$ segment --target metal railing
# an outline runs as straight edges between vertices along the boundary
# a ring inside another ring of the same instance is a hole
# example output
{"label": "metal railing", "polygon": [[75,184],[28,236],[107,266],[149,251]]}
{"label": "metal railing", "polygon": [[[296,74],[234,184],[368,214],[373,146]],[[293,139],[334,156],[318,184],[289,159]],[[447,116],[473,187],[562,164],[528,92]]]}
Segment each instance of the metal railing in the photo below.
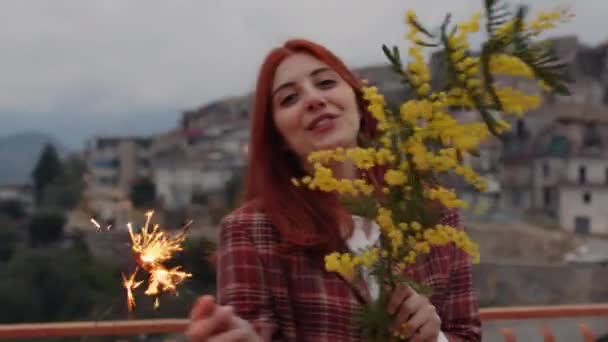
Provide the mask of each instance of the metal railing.
{"label": "metal railing", "polygon": [[[18,324],[10,324],[0,325],[0,339],[10,339],[88,336],[118,336],[148,334],[182,333],[188,323],[188,319],[151,319],[149,320],[112,321],[84,322],[38,323]],[[606,323],[608,327],[608,302],[598,304],[539,306],[531,306],[500,308],[485,308],[480,311],[482,321],[487,322],[491,321],[514,320],[545,319],[574,318],[606,317]],[[580,334],[585,342],[595,341],[595,337],[589,326],[582,322],[579,326]],[[517,338],[513,329],[507,327],[500,329],[500,333],[506,342],[516,342]],[[539,334],[546,342],[556,341],[550,329],[542,325],[539,329]]]}

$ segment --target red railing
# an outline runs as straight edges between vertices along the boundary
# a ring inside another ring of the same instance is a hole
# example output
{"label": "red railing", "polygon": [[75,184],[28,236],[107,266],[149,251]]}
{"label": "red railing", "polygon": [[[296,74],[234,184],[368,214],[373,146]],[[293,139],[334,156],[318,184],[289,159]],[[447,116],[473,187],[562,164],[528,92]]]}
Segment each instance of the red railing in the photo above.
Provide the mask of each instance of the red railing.
{"label": "red railing", "polygon": [[[155,319],[153,320],[112,321],[19,324],[0,325],[0,339],[40,338],[49,337],[96,336],[117,336],[147,334],[182,333],[188,321],[184,319]],[[539,319],[576,318],[606,317],[606,323],[608,327],[608,302],[599,304],[571,305],[498,308],[486,308],[481,310],[481,317],[484,322],[492,321]],[[595,337],[589,326],[584,323],[580,323],[579,328],[583,341],[595,341]],[[500,332],[506,342],[517,342],[514,330],[510,328],[502,328]],[[553,334],[549,328],[542,325],[539,329],[539,335],[543,337],[546,342],[555,341]]]}

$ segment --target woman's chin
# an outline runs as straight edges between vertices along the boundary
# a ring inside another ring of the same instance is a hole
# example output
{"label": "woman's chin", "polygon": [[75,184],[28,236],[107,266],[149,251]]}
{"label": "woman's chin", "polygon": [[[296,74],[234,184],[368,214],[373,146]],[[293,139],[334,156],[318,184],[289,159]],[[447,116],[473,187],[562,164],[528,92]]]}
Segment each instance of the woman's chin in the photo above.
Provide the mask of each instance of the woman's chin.
{"label": "woman's chin", "polygon": [[326,150],[335,149],[339,147],[346,148],[356,147],[356,140],[352,141],[347,139],[325,139],[327,140],[323,140],[315,142],[314,150],[317,151],[322,150]]}

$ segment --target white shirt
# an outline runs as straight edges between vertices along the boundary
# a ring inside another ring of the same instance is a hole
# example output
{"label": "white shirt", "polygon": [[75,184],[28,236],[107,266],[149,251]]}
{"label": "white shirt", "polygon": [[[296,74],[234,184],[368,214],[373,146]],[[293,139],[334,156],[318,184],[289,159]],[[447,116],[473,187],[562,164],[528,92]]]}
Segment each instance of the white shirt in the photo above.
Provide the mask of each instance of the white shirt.
{"label": "white shirt", "polygon": [[[365,224],[370,222],[364,218],[359,216],[353,215],[353,221],[354,225],[352,234],[346,241],[347,246],[352,253],[359,254],[377,244],[380,236],[380,228],[376,222],[371,222],[371,228],[367,234],[364,228]],[[363,277],[368,287],[372,299],[375,300],[378,298],[380,290],[378,282],[373,275],[370,274],[370,270],[364,267],[363,272]],[[443,332],[440,331],[437,342],[449,342]]]}

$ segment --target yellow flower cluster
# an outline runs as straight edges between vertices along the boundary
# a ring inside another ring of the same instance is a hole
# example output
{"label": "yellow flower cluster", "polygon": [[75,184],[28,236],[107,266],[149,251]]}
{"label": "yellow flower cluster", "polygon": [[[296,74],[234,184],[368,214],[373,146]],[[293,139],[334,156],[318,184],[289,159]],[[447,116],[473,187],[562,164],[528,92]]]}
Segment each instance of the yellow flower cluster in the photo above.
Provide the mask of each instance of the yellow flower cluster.
{"label": "yellow flower cluster", "polygon": [[[380,228],[384,245],[382,249],[372,248],[358,255],[354,253],[333,253],[325,257],[326,270],[339,273],[347,279],[352,279],[359,266],[373,267],[378,262],[390,257],[398,271],[416,262],[418,257],[429,253],[434,246],[443,246],[450,243],[472,256],[475,262],[479,262],[479,247],[471,241],[463,230],[441,224],[427,227],[413,220],[403,204],[419,196],[438,202],[449,208],[467,208],[467,203],[459,198],[453,190],[440,187],[424,188],[424,177],[427,173],[434,174],[451,171],[481,191],[486,191],[486,180],[463,161],[462,154],[478,152],[480,144],[490,137],[490,130],[485,122],[461,123],[449,111],[454,106],[476,109],[480,106],[491,106],[495,100],[486,90],[480,70],[480,58],[469,55],[468,35],[480,31],[481,13],[476,13],[467,21],[458,25],[455,33],[448,37],[449,61],[455,74],[455,83],[444,91],[434,92],[430,87],[431,76],[429,66],[425,63],[421,45],[421,32],[415,24],[416,14],[408,11],[406,18],[408,29],[407,39],[413,43],[408,51],[410,59],[404,71],[410,84],[416,92],[417,98],[409,100],[401,105],[397,114],[389,110],[384,96],[373,86],[362,87],[363,98],[368,104],[368,110],[377,121],[380,134],[376,147],[339,148],[311,153],[307,159],[313,167],[313,175],[293,180],[296,186],[306,185],[309,189],[353,195],[372,195],[376,188],[363,179],[336,179],[329,165],[335,162],[350,162],[361,171],[380,166],[383,173],[380,188],[387,196],[379,196],[373,204],[377,211],[375,219]],[[520,115],[540,105],[540,96],[528,95],[518,90],[492,84],[494,92],[501,102],[504,112]],[[504,54],[490,55],[490,73],[497,75],[508,75],[533,79],[537,76],[521,59]],[[547,28],[564,17],[565,12],[545,12],[527,26],[531,31]],[[506,121],[496,117],[495,130],[500,133],[512,129]],[[506,36],[513,28],[513,23],[509,22],[498,29],[498,35]],[[405,198],[392,204],[392,194],[403,193]],[[390,192],[394,188],[401,192]]]}
{"label": "yellow flower cluster", "polygon": [[424,231],[424,240],[428,242],[430,245],[437,246],[442,246],[453,242],[457,248],[460,249],[473,257],[473,262],[478,264],[480,258],[478,245],[472,241],[464,231],[445,225],[436,225],[435,228],[428,229]]}
{"label": "yellow flower cluster", "polygon": [[[433,246],[443,246],[453,242],[456,247],[473,257],[474,262],[479,263],[479,246],[471,241],[465,232],[449,226],[440,224],[430,228],[423,228],[419,222],[403,223],[394,226],[391,216],[391,211],[382,207],[378,212],[377,220],[382,230],[390,240],[390,248],[393,257],[403,254],[402,259],[396,263],[397,270],[402,270],[409,265],[414,264],[419,256],[430,253]],[[358,255],[351,253],[341,253],[335,252],[325,256],[325,267],[327,271],[337,272],[347,279],[353,279],[358,266],[372,267],[382,256],[386,257],[388,253],[377,248],[371,248]]]}
{"label": "yellow flower cluster", "polygon": [[433,103],[428,100],[410,100],[401,105],[400,110],[400,117],[403,122],[406,122],[414,126],[418,124],[420,118],[427,120],[432,119],[433,109]]}
{"label": "yellow flower cluster", "polygon": [[396,227],[393,222],[392,215],[392,211],[389,209],[382,207],[378,209],[378,212],[376,221],[384,233],[387,233],[396,229]]}
{"label": "yellow flower cluster", "polygon": [[345,278],[351,280],[354,278],[355,272],[358,266],[372,267],[379,259],[381,254],[379,248],[372,248],[362,252],[362,253],[358,255],[347,253],[341,253],[335,252],[325,256],[325,269],[329,272],[337,272]]}
{"label": "yellow flower cluster", "polygon": [[375,166],[379,166],[394,162],[397,159],[390,149],[384,148],[377,149],[371,148],[363,148],[359,147],[347,149],[341,148],[340,147],[334,150],[325,150],[313,152],[308,156],[308,162],[313,163],[328,164],[333,161],[343,162],[347,160],[352,160],[358,169],[367,170]]}
{"label": "yellow flower cluster", "polygon": [[407,176],[402,170],[398,170],[390,169],[388,170],[387,170],[384,177],[387,184],[393,186],[399,186],[405,184],[407,180]]}
{"label": "yellow flower cluster", "polygon": [[[331,169],[322,165],[321,163],[314,163],[314,172],[312,177],[308,176],[303,177],[301,181],[303,184],[307,185],[310,190],[320,190],[324,192],[337,192],[341,194],[349,194],[355,196],[361,194],[367,195],[368,196],[373,193],[374,187],[362,179],[337,179],[333,177],[333,173]],[[296,179],[291,179],[295,186],[300,186],[300,181]]]}
{"label": "yellow flower cluster", "polygon": [[426,197],[432,200],[436,200],[443,204],[445,207],[452,208],[467,208],[467,203],[464,201],[459,199],[454,191],[455,190],[451,190],[441,187],[431,188],[425,191]]}
{"label": "yellow flower cluster", "polygon": [[494,74],[499,74],[519,76],[531,79],[535,76],[531,68],[517,57],[503,54],[491,55],[489,66],[490,64],[490,71]]}
{"label": "yellow flower cluster", "polygon": [[335,252],[325,256],[325,267],[328,272],[337,272],[345,278],[351,281],[354,277],[355,268],[356,266],[354,258],[350,254],[346,253],[342,254],[342,253]]}
{"label": "yellow flower cluster", "polygon": [[416,15],[413,11],[408,11],[406,14],[406,23],[409,29],[406,39],[413,43],[408,52],[413,60],[408,64],[407,68],[410,74],[409,79],[412,85],[416,90],[417,94],[422,97],[426,96],[431,90],[430,82],[431,78],[430,68],[428,66],[425,62],[421,47],[416,43],[420,41],[419,35],[420,31],[414,24],[414,21],[417,20]]}
{"label": "yellow flower cluster", "polygon": [[467,51],[470,47],[468,39],[468,35],[479,31],[481,15],[479,12],[474,14],[472,18],[467,22],[458,25],[456,33],[448,39],[448,46],[451,52],[450,57],[451,62],[455,67],[456,71],[459,72],[458,79],[461,83],[461,89],[457,93],[447,94],[452,96],[451,101],[467,103],[465,88],[471,94],[477,95],[482,92],[481,85],[481,81],[479,78],[479,58],[468,56]]}
{"label": "yellow flower cluster", "polygon": [[468,165],[464,166],[460,165],[453,170],[456,174],[462,177],[469,183],[473,185],[478,191],[485,192],[487,189],[487,184],[485,180]]}
{"label": "yellow flower cluster", "polygon": [[542,31],[556,27],[558,23],[567,21],[571,19],[573,15],[569,9],[565,8],[561,8],[550,11],[540,11],[535,19],[530,22],[525,26],[534,34],[540,34]]}
{"label": "yellow flower cluster", "polygon": [[379,93],[377,87],[371,86],[365,86],[362,88],[363,94],[363,99],[369,103],[367,109],[378,122],[378,129],[382,131],[386,130],[388,128],[387,123],[385,112],[385,101],[384,96]]}
{"label": "yellow flower cluster", "polygon": [[469,33],[474,33],[479,31],[480,27],[481,12],[476,12],[469,21],[459,24],[458,27],[462,32]]}
{"label": "yellow flower cluster", "polygon": [[534,95],[528,95],[521,91],[508,87],[502,87],[504,88],[497,89],[496,92],[502,104],[504,113],[511,113],[520,116],[529,111],[540,107],[542,103],[540,96]]}
{"label": "yellow flower cluster", "polygon": [[[570,20],[573,16],[572,12],[566,8],[557,9],[549,11],[540,11],[537,15],[537,17],[530,22],[524,23],[523,30],[533,35],[539,35],[542,31],[556,27],[558,23]],[[511,35],[514,29],[514,21],[510,20],[498,28],[496,32],[497,37],[504,39]]]}
{"label": "yellow flower cluster", "polygon": [[435,227],[422,229],[423,233],[419,234],[416,238],[412,236],[408,237],[407,245],[409,246],[409,251],[403,259],[403,263],[398,264],[398,268],[402,268],[409,264],[414,264],[419,256],[430,253],[432,246],[444,246],[453,242],[455,246],[471,256],[474,263],[478,263],[480,258],[478,245],[472,241],[464,231],[445,225],[438,224]]}

